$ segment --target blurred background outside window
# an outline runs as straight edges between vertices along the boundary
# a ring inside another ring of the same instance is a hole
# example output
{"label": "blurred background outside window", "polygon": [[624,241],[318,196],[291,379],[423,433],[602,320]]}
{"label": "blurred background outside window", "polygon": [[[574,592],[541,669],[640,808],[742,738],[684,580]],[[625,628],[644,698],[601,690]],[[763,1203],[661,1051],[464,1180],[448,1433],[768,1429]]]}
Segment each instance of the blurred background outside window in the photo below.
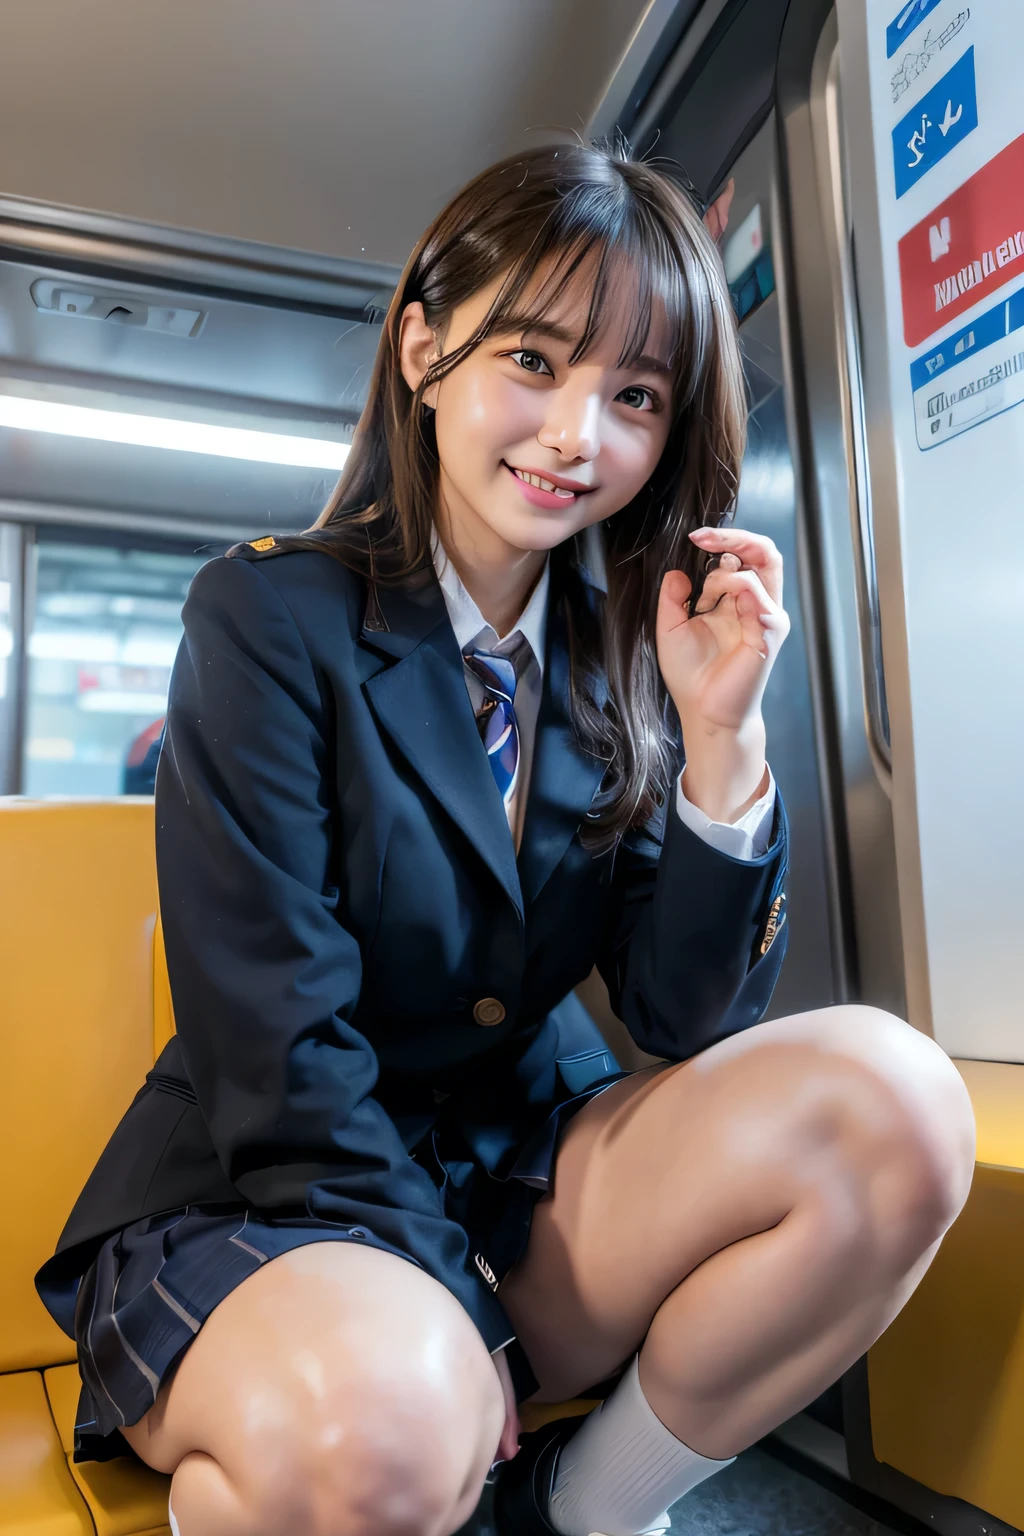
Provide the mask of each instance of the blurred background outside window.
{"label": "blurred background outside window", "polygon": [[53,540],[36,545],[34,618],[28,641],[27,723],[24,758],[24,792],[31,796],[58,795],[103,796],[148,790],[136,777],[158,736],[165,712],[170,673],[182,631],[181,608],[194,572],[216,551],[185,553]]}

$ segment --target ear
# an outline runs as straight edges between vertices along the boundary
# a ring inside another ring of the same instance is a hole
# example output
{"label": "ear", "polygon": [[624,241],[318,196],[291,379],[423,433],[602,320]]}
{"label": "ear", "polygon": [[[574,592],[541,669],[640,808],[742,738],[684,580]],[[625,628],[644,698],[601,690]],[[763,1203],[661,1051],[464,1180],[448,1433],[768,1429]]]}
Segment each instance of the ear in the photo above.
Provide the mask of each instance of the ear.
{"label": "ear", "polygon": [[[400,320],[399,347],[399,358],[402,375],[410,389],[415,392],[419,387],[428,368],[440,356],[440,347],[435,333],[426,320],[422,303],[417,301],[407,305]],[[436,406],[437,384],[426,393],[425,404]]]}

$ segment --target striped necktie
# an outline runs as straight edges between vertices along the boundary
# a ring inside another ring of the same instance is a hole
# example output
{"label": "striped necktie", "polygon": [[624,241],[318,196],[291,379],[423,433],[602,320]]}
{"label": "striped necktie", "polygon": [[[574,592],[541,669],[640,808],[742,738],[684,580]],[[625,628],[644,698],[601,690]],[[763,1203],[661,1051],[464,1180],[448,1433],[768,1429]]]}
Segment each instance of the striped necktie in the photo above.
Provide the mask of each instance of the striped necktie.
{"label": "striped necktie", "polygon": [[506,809],[514,792],[518,774],[520,750],[519,733],[513,705],[516,688],[518,670],[525,662],[529,647],[522,641],[510,656],[479,650],[464,653],[464,663],[485,688],[484,701],[476,716],[478,728],[486,750],[493,775]]}

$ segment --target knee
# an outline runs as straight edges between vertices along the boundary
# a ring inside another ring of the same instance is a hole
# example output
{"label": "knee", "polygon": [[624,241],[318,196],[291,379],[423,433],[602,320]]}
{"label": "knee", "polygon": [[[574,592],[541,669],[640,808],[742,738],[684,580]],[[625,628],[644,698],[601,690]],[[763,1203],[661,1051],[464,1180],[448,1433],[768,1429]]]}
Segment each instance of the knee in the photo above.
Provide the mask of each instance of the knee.
{"label": "knee", "polygon": [[359,1425],[339,1434],[336,1426],[322,1431],[318,1445],[307,1447],[295,1458],[292,1509],[301,1511],[301,1520],[285,1523],[287,1532],[297,1527],[316,1536],[449,1536],[468,1520],[479,1499],[501,1427],[499,1422],[487,1451],[465,1415],[453,1412],[442,1395],[418,1393],[402,1413],[382,1403],[363,1413]]}
{"label": "knee", "polygon": [[877,1251],[901,1267],[912,1263],[943,1236],[962,1208],[969,1191],[974,1168],[975,1132],[973,1112],[965,1085],[949,1058],[935,1042],[899,1019],[875,1008],[849,1006],[833,1010],[820,1038],[825,1138],[841,1156],[822,1162],[837,1171],[850,1197],[846,1208],[855,1212],[860,1239],[873,1237]]}
{"label": "knee", "polygon": [[190,1468],[188,1457],[175,1475],[171,1497],[181,1536],[204,1536],[211,1508],[227,1503],[221,1481],[227,1486],[235,1515],[225,1528],[262,1536],[289,1536],[298,1529],[310,1536],[450,1536],[469,1519],[478,1501],[501,1431],[505,1411],[497,1375],[479,1339],[485,1370],[477,1357],[466,1370],[466,1361],[438,1362],[435,1370],[425,1372],[411,1361],[409,1370],[346,1384],[343,1390],[314,1392],[310,1397],[279,1393],[259,1406],[258,1420],[250,1425],[245,1458],[233,1467],[215,1468],[218,1488],[211,1488],[211,1467],[206,1458]]}

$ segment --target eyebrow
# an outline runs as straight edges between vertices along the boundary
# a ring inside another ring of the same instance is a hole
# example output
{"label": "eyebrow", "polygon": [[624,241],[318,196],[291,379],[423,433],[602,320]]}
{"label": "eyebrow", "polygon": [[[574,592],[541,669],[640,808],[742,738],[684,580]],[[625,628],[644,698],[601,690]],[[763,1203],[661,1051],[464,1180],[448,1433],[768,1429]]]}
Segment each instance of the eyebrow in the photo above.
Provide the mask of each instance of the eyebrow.
{"label": "eyebrow", "polygon": [[[544,337],[568,345],[576,345],[580,337],[567,328],[554,322],[542,320],[517,319],[513,316],[508,323],[509,334],[519,332],[524,339],[530,336]],[[633,371],[649,371],[669,378],[673,371],[665,362],[645,354],[636,359],[630,366]]]}

